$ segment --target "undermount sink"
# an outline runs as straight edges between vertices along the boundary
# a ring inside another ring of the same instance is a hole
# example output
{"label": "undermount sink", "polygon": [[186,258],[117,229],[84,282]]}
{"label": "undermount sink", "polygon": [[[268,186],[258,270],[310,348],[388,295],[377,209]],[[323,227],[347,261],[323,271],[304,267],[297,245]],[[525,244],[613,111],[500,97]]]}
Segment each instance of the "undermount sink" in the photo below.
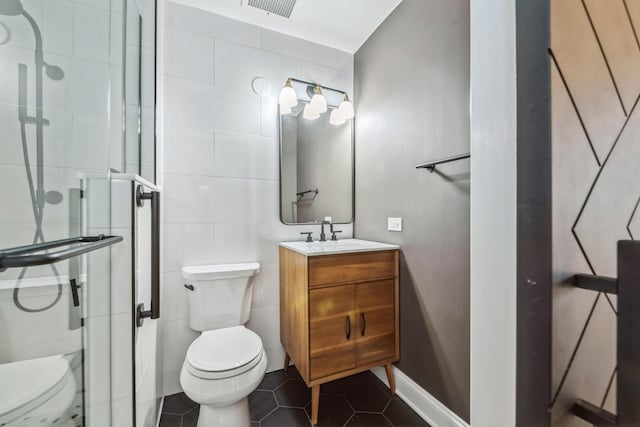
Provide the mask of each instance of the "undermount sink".
{"label": "undermount sink", "polygon": [[336,241],[326,241],[322,242],[318,241],[310,242],[300,241],[280,243],[280,246],[284,247],[306,256],[312,256],[336,254],[347,253],[380,251],[400,249],[398,245],[355,239],[344,239]]}

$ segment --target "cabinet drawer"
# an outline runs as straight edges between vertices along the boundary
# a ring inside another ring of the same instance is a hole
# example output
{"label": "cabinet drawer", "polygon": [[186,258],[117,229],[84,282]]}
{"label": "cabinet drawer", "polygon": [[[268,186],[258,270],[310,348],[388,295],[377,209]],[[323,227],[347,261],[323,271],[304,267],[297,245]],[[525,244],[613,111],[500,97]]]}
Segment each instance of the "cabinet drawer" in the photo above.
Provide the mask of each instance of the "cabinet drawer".
{"label": "cabinet drawer", "polygon": [[332,284],[372,280],[378,280],[382,278],[391,278],[396,276],[396,251],[384,251],[378,252],[319,256],[309,258],[309,273],[308,282],[310,287]]}

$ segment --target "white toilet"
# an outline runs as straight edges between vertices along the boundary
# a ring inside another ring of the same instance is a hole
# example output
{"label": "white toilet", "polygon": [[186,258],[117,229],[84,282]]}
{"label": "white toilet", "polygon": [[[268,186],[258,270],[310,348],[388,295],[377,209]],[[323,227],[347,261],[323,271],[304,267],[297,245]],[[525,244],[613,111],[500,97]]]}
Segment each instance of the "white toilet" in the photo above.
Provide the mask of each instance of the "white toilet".
{"label": "white toilet", "polygon": [[72,404],[76,393],[76,383],[66,358],[62,355],[56,355],[36,359],[0,364],[0,426],[24,427],[38,425],[52,425],[71,426],[76,425],[68,418],[64,418],[65,414]]}
{"label": "white toilet", "polygon": [[260,265],[256,263],[183,267],[182,271],[188,295],[190,328],[203,332],[189,347],[180,373],[180,383],[187,396],[200,405],[198,427],[246,427],[250,425],[247,397],[263,379],[267,364],[267,358],[259,336],[243,326],[249,319],[254,277],[259,271]]}

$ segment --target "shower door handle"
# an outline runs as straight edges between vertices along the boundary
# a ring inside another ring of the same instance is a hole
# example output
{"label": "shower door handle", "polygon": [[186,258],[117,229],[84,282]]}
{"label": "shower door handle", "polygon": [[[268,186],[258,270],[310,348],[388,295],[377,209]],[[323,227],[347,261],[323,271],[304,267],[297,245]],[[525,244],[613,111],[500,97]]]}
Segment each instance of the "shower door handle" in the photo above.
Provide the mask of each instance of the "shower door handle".
{"label": "shower door handle", "polygon": [[142,326],[142,323],[145,318],[156,319],[160,318],[160,194],[158,191],[144,192],[143,186],[139,185],[136,190],[136,202],[138,207],[144,206],[144,200],[151,200],[151,305],[150,310],[144,310],[144,307],[138,307],[136,315],[136,322],[138,326]]}

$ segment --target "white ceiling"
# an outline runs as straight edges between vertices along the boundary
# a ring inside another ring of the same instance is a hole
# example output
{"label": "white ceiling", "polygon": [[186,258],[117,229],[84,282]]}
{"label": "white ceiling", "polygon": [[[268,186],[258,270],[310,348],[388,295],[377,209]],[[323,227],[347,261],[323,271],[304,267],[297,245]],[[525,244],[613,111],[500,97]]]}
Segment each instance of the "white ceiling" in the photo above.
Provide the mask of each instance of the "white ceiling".
{"label": "white ceiling", "polygon": [[355,53],[374,31],[397,6],[403,0],[298,0],[290,19],[267,13],[259,9],[247,5],[248,0],[171,0],[179,3],[191,6],[292,36],[335,48],[351,53]]}

